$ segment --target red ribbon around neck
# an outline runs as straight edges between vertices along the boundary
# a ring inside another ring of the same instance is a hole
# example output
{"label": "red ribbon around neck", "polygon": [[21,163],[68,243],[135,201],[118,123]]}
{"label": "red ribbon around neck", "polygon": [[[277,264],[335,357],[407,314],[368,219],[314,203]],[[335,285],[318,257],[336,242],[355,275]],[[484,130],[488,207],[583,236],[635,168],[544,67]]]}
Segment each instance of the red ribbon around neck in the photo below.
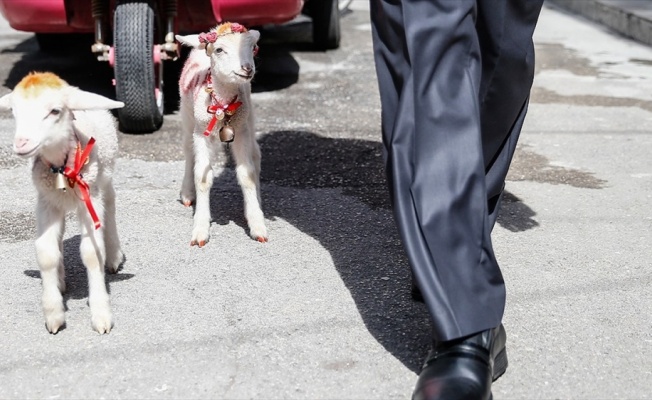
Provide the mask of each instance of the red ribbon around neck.
{"label": "red ribbon around neck", "polygon": [[213,92],[211,75],[209,73],[205,79],[206,89],[210,94],[212,104],[207,108],[207,112],[213,115],[204,133],[205,136],[209,136],[214,128],[218,120],[230,118],[243,103],[237,100],[237,95],[226,105],[221,104],[216,98]]}
{"label": "red ribbon around neck", "polygon": [[67,167],[64,170],[63,174],[68,180],[70,187],[74,188],[75,184],[78,184],[81,195],[94,223],[95,229],[100,229],[101,224],[92,204],[89,191],[89,186],[83,179],[83,177],[80,172],[83,166],[88,162],[91,151],[95,142],[95,139],[91,137],[83,151],[79,143],[77,146],[75,156],[74,164],[73,168]]}
{"label": "red ribbon around neck", "polygon": [[[209,136],[214,128],[217,121],[224,118],[228,118],[233,115],[238,108],[242,105],[242,102],[237,101],[237,96],[233,101],[226,105],[214,104],[208,107],[207,112],[213,115],[204,133],[205,136]],[[221,113],[227,114],[221,118],[218,118]]]}

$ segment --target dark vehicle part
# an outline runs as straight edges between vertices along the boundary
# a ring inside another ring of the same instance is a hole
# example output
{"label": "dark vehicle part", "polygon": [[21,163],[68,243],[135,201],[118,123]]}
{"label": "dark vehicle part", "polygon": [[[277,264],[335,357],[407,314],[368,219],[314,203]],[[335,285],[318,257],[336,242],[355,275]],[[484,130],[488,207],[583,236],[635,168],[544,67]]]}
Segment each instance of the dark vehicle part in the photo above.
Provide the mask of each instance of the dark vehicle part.
{"label": "dark vehicle part", "polygon": [[149,133],[158,130],[163,122],[163,65],[160,58],[160,50],[154,46],[155,22],[155,11],[150,3],[145,1],[120,2],[115,8],[114,35],[116,98],[125,103],[125,107],[118,109],[118,118],[121,131],[129,133]]}
{"label": "dark vehicle part", "polygon": [[305,11],[307,15],[311,17],[312,21],[313,44],[317,50],[331,50],[339,47],[341,37],[339,7],[339,0],[308,0],[305,4]]}

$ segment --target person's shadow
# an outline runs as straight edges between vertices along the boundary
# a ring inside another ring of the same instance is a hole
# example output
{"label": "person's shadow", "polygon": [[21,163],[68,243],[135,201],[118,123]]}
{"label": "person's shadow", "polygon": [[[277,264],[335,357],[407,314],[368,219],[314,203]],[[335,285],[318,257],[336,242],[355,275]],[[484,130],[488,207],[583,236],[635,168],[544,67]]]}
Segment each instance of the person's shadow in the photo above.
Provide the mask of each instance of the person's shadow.
{"label": "person's shadow", "polygon": [[[278,131],[265,134],[259,140],[263,156],[261,178],[263,208],[267,219],[281,218],[318,241],[330,254],[337,272],[350,293],[366,328],[383,347],[412,371],[418,372],[429,345],[431,329],[428,314],[424,304],[413,301],[411,297],[411,272],[393,220],[382,159],[382,143],[374,141],[326,138],[306,131]],[[238,205],[242,201],[234,174],[227,168],[216,176],[211,195],[211,214],[215,223],[224,224],[234,220],[245,232],[247,226],[240,207],[225,204]],[[327,200],[314,204],[301,203],[300,196],[287,196],[287,190],[265,189],[269,184],[298,190],[323,189],[334,189],[341,192],[329,195]],[[509,225],[526,229],[531,223],[517,220],[522,216],[531,217],[534,213],[510,213],[513,203],[510,198],[506,203],[509,217],[505,220]],[[527,207],[521,202],[518,207]],[[226,166],[232,166],[229,159]]]}

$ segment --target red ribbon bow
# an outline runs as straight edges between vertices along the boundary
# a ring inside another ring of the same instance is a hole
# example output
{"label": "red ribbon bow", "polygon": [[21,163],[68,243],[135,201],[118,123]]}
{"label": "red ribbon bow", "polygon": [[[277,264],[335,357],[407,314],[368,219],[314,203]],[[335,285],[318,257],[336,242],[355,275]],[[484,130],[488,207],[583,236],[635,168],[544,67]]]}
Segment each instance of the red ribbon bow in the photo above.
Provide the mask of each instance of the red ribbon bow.
{"label": "red ribbon bow", "polygon": [[210,94],[212,104],[207,108],[207,112],[213,115],[206,129],[203,134],[209,137],[218,120],[231,117],[242,104],[243,103],[237,100],[237,94],[227,105],[220,104],[213,93],[212,80],[210,72],[205,78],[206,89]]}
{"label": "red ribbon bow", "polygon": [[222,112],[228,117],[232,116],[235,112],[242,104],[242,102],[237,101],[237,96],[233,101],[226,105],[216,104],[208,107],[207,112],[213,115],[204,133],[205,136],[209,136],[214,128],[218,120],[223,118],[217,118]]}
{"label": "red ribbon bow", "polygon": [[79,184],[79,189],[83,200],[89,212],[94,223],[95,229],[100,229],[101,224],[92,204],[89,192],[89,185],[84,181],[80,172],[83,166],[88,162],[91,151],[95,142],[95,139],[91,137],[83,151],[78,143],[75,155],[74,168],[66,167],[63,174],[68,180],[70,187],[74,188],[75,184]]}

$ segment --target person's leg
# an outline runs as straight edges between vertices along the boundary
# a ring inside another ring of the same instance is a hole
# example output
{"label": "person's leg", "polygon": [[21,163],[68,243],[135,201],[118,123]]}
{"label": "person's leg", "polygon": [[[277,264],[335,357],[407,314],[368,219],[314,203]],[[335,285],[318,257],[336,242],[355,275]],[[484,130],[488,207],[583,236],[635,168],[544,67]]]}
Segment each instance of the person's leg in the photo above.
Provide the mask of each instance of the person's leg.
{"label": "person's leg", "polygon": [[482,51],[483,73],[480,94],[483,147],[485,163],[490,227],[494,225],[498,214],[506,176],[513,156],[527,110],[527,105],[534,74],[534,47],[531,38],[544,0],[511,0],[504,2],[504,7],[496,7],[498,2],[494,0],[479,0],[477,26]]}
{"label": "person's leg", "polygon": [[[399,177],[398,188],[394,186],[394,171],[411,171],[410,152],[405,150],[394,152],[393,147],[407,149],[412,146],[412,139],[414,128],[414,111],[412,91],[413,86],[411,67],[405,41],[405,31],[403,23],[402,0],[371,0],[372,33],[374,49],[376,71],[379,87],[382,111],[381,115],[383,148],[383,156],[385,163],[385,169],[391,204],[394,211],[404,208],[403,206],[394,207],[396,203],[401,204],[405,201],[405,197],[399,194],[408,190],[406,186],[409,182]],[[415,281],[414,272],[412,272],[412,295],[415,300],[424,301]]]}
{"label": "person's leg", "polygon": [[[403,25],[402,0],[371,0],[370,6],[376,73],[379,85],[379,90],[382,110],[381,117],[381,122],[384,158],[390,195],[393,204],[395,190],[391,172],[394,168],[394,154],[392,150],[393,142],[404,140],[412,135],[413,125],[412,121],[411,90],[411,71],[405,41],[405,31]],[[399,157],[398,163],[405,163],[410,161]],[[395,136],[395,126],[399,126],[400,132]]]}
{"label": "person's leg", "polygon": [[[504,284],[492,250],[490,235],[498,208],[498,201],[524,116],[532,77],[501,88],[501,80],[520,68],[526,78],[531,72],[520,53],[511,47],[530,43],[524,48],[531,49],[531,36],[541,4],[537,0],[532,7],[523,4],[531,0],[482,0],[479,8],[471,1],[424,0],[407,2],[372,0],[372,20],[374,28],[374,43],[383,111],[383,139],[387,155],[387,170],[397,225],[416,279],[422,290],[433,321],[435,346],[427,359],[416,386],[414,398],[489,398],[492,379],[496,379],[506,368],[505,333],[500,324],[504,307]],[[512,29],[511,24],[532,29]],[[510,89],[523,83],[524,88]],[[500,74],[506,64],[507,74]]]}
{"label": "person's leg", "polygon": [[531,38],[542,1],[511,1],[480,0],[476,26],[474,2],[408,2],[372,1],[372,15],[377,68],[383,108],[383,138],[387,154],[387,169],[397,223],[412,266],[434,320],[435,334],[439,340],[449,340],[495,326],[500,322],[504,305],[504,286],[491,246],[490,233],[497,215],[498,202],[525,113],[527,98],[533,77],[533,54]]}
{"label": "person's leg", "polygon": [[[372,1],[372,18],[374,25],[377,64],[384,115],[395,111],[395,118],[383,117],[385,134],[384,139],[388,154],[388,173],[397,225],[416,279],[421,289],[433,320],[435,337],[439,340],[449,340],[497,326],[500,322],[504,305],[504,291],[503,282],[491,248],[490,231],[486,225],[487,210],[484,163],[480,130],[480,107],[478,101],[481,73],[479,45],[475,28],[475,4],[474,0],[438,1],[422,1],[401,2],[400,7],[388,1]],[[388,52],[405,55],[411,67],[407,76],[401,76],[402,86],[393,105],[382,98],[390,83],[397,80],[392,72],[404,70],[395,67],[393,58],[384,55]],[[402,15],[406,42],[402,48],[388,41],[397,29],[390,29]],[[397,6],[402,12],[390,12]]]}
{"label": "person's leg", "polygon": [[[494,363],[501,374],[506,366],[504,330],[488,330],[499,325],[504,305],[502,279],[491,250],[490,228],[486,227],[487,208],[480,122],[479,91],[481,74],[479,47],[475,30],[475,6],[473,1],[447,0],[394,3],[387,1],[372,1],[372,16],[376,59],[383,112],[383,138],[387,155],[387,170],[396,222],[417,282],[423,289],[433,322],[435,342],[415,385],[414,399],[445,398],[485,398],[489,395]],[[447,341],[478,332],[485,332],[468,343]],[[406,34],[404,39],[389,27],[401,25],[402,16]],[[486,298],[492,291],[499,299]],[[499,312],[488,315],[492,307]]]}

